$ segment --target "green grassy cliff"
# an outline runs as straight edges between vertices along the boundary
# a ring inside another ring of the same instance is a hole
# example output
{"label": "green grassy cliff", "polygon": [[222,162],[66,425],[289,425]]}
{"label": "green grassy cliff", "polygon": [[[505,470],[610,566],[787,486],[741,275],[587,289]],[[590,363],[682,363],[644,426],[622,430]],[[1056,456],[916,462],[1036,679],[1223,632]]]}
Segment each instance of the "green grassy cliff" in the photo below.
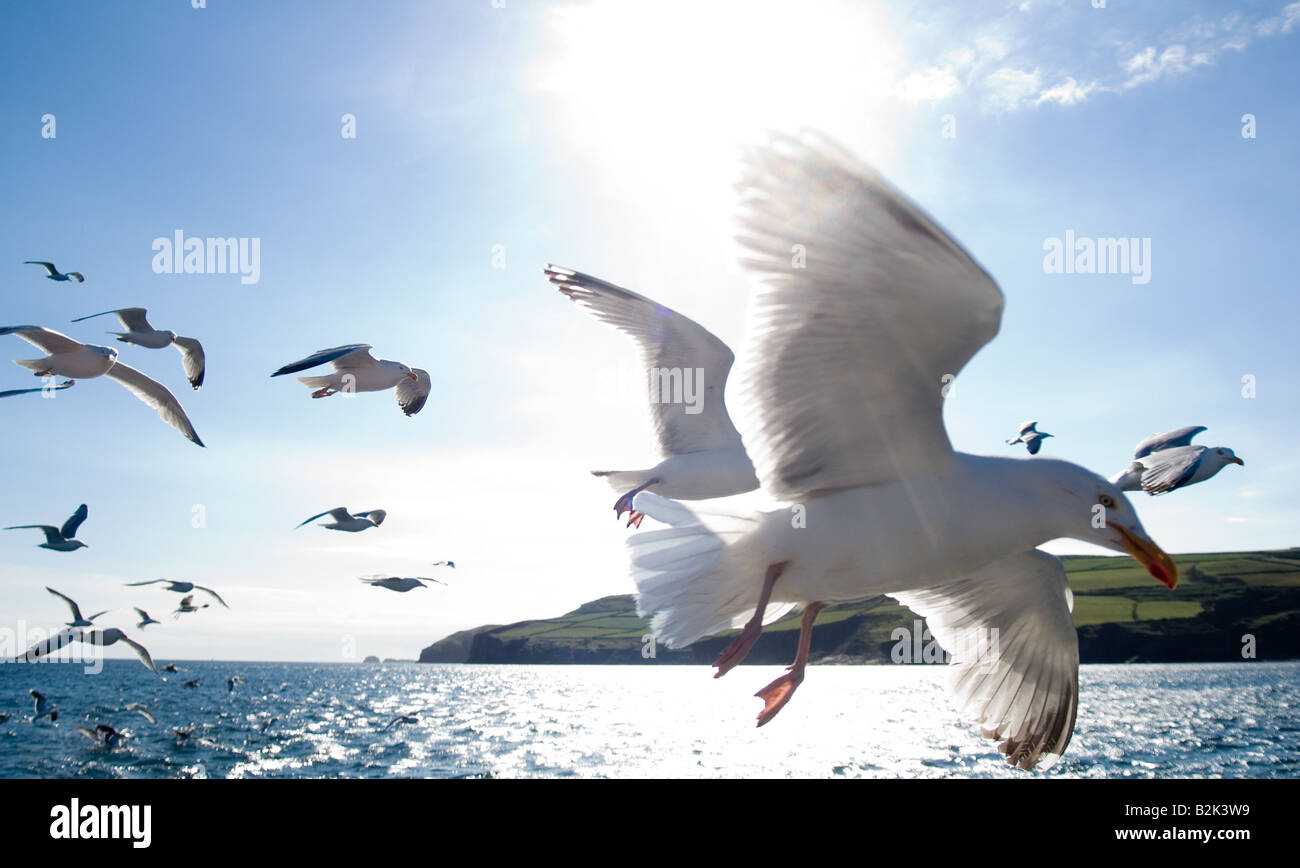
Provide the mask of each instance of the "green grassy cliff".
{"label": "green grassy cliff", "polygon": [[[1257,659],[1272,660],[1300,658],[1300,548],[1279,551],[1184,555],[1176,557],[1181,575],[1179,587],[1172,593],[1151,579],[1142,567],[1129,557],[1068,557],[1062,558],[1075,596],[1074,615],[1082,662],[1160,662],[1239,661],[1250,644]],[[531,663],[638,663],[648,659],[648,621],[636,617],[631,595],[601,598],[560,617],[461,631],[422,649],[420,662]],[[896,628],[915,632],[916,616],[891,600],[885,598],[829,608],[821,615],[813,632],[812,661],[825,663],[884,663],[903,655]],[[758,664],[784,664],[793,658],[800,620],[795,614],[767,627],[746,662]],[[677,650],[653,647],[655,662],[710,663],[728,642],[730,633]]]}

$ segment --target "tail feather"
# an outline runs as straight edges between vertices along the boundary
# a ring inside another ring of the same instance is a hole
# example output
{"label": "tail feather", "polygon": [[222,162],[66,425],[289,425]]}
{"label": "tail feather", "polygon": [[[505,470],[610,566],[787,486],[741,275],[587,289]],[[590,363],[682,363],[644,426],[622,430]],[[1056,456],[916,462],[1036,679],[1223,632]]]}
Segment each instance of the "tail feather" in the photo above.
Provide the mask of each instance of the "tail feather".
{"label": "tail feather", "polygon": [[647,470],[637,470],[635,471],[591,471],[592,475],[606,480],[614,490],[621,494],[633,490],[648,481],[651,477],[651,472]]}
{"label": "tail feather", "polygon": [[[644,491],[636,497],[635,508],[653,519],[671,525],[665,529],[641,531],[628,538],[633,578],[637,587],[637,615],[644,618],[653,615],[651,625],[656,637],[670,648],[683,647],[703,637],[742,625],[754,612],[766,567],[757,546],[745,546],[747,533],[758,524],[755,518],[711,514],[708,525],[696,513],[679,503]],[[787,604],[768,608],[763,622],[770,623],[786,614],[795,604]]]}
{"label": "tail feather", "polygon": [[297,379],[307,387],[315,389],[332,387],[334,380],[333,376],[317,376],[313,377],[298,377]]}
{"label": "tail feather", "polygon": [[49,364],[48,358],[41,359],[21,360],[14,360],[14,363],[25,368],[38,372],[47,369]]}

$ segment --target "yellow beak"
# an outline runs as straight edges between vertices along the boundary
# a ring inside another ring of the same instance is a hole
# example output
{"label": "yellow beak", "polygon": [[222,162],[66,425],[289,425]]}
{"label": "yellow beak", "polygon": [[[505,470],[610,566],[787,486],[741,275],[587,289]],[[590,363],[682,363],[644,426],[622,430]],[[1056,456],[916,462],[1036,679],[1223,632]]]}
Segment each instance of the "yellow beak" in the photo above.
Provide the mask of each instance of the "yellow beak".
{"label": "yellow beak", "polygon": [[1172,590],[1178,585],[1178,567],[1171,557],[1148,538],[1139,537],[1121,525],[1114,525],[1122,538],[1126,551],[1144,566],[1152,576]]}

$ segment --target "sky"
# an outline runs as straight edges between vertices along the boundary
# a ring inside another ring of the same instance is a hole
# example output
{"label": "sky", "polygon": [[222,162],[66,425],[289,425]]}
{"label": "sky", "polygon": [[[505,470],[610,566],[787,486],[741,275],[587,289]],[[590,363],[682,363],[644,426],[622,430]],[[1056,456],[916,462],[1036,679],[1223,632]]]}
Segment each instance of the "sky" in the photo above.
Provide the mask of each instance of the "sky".
{"label": "sky", "polygon": [[[771,130],[820,129],[874,164],[961,242],[999,283],[1007,299],[1001,332],[963,371],[945,406],[949,436],[960,451],[1016,455],[1004,442],[1026,418],[1055,435],[1043,452],[1111,475],[1146,434],[1195,423],[1209,426],[1199,442],[1233,447],[1246,464],[1171,496],[1134,500],[1148,532],[1171,553],[1297,546],[1297,304],[1294,271],[1300,119],[1295,110],[1300,3],[900,2],[276,2],[138,2],[0,5],[0,325],[38,324],[105,345],[114,319],[69,320],[118,307],[147,306],[152,324],[201,339],[209,361],[202,391],[188,389],[175,351],[119,346],[121,358],[174,390],[208,448],[197,449],[108,379],[85,380],[50,399],[34,394],[0,401],[1,524],[60,524],[83,501],[90,506],[76,553],[43,551],[37,531],[0,531],[0,646],[67,619],[53,586],[132,634],[137,605],[164,622],[139,636],[157,659],[352,660],[368,655],[403,658],[456,629],[558,615],[599,596],[632,592],[612,491],[586,471],[651,466],[656,459],[630,342],[580,313],[541,277],[546,262],[583,270],[653,297],[740,348],[749,280],[736,264],[733,221],[739,150]],[[357,342],[430,373],[434,389],[422,414],[405,419],[389,392],[313,401],[302,385],[269,372],[319,348]],[[155,239],[184,236],[258,239],[257,283],[233,274],[155,274]],[[1151,246],[1147,274],[1060,274],[1044,268],[1045,244],[1073,237],[1136,237]],[[122,585],[161,577],[213,586],[231,605],[172,620],[178,594]],[[384,526],[356,535],[294,525],[333,506],[389,511]],[[368,574],[440,576],[450,585],[397,595],[356,581]],[[85,273],[84,284],[49,282],[29,258]],[[40,384],[26,370],[6,364],[0,390]],[[6,359],[35,358],[34,347],[5,336]],[[1053,552],[1094,551],[1082,543],[1058,541]]]}

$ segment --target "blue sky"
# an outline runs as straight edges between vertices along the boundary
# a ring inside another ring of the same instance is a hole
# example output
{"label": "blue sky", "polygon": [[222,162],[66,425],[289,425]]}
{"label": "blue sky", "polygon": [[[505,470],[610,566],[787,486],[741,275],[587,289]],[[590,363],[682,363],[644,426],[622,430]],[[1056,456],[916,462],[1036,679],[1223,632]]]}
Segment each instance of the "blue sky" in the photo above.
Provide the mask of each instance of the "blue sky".
{"label": "blue sky", "polygon": [[[1293,270],[1299,132],[1293,90],[1300,3],[951,3],[593,3],[212,3],[202,10],[183,2],[7,4],[0,13],[0,240],[5,324],[35,323],[102,344],[112,320],[68,321],[113,307],[148,306],[153,323],[203,340],[209,379],[198,394],[186,387],[175,352],[122,347],[122,358],[174,389],[209,448],[196,449],[108,380],[89,380],[50,401],[31,395],[0,402],[6,485],[0,524],[57,523],[87,501],[86,549],[65,555],[37,549],[35,531],[0,535],[0,626],[51,628],[65,617],[48,584],[128,627],[138,604],[166,622],[145,635],[158,658],[340,659],[351,653],[406,657],[452,629],[559,614],[594,596],[630,592],[610,491],[585,471],[652,463],[628,343],[574,311],[539,275],[546,261],[582,269],[653,296],[741,347],[747,286],[729,239],[736,152],[766,129],[820,128],[877,164],[972,252],[1008,296],[1001,334],[963,372],[945,414],[957,448],[999,454],[1021,419],[1036,418],[1055,436],[1045,451],[1112,474],[1145,434],[1187,424],[1209,425],[1203,442],[1232,446],[1247,462],[1198,487],[1137,503],[1149,532],[1171,552],[1287,547],[1296,543],[1297,306]],[[317,348],[352,342],[431,372],[435,390],[423,414],[406,420],[387,393],[312,402],[300,384],[268,373]],[[235,275],[155,275],[152,239],[185,234],[260,238],[261,281],[245,287]],[[1152,276],[1045,274],[1043,242],[1066,234],[1150,238]],[[161,576],[216,586],[235,607],[171,622],[176,595],[120,585]],[[390,510],[384,527],[352,537],[293,525],[334,505]],[[452,587],[394,595],[356,582],[363,573],[425,575],[444,557],[458,561]],[[87,274],[84,285],[49,282],[23,259],[47,259]],[[30,374],[10,365],[0,389],[29,385]],[[4,338],[7,359],[34,357],[26,343]],[[43,115],[56,116],[56,139],[41,138]],[[356,139],[341,136],[343,114],[356,116]],[[1243,114],[1255,115],[1256,138],[1242,138]],[[1240,395],[1248,373],[1257,397]]]}

